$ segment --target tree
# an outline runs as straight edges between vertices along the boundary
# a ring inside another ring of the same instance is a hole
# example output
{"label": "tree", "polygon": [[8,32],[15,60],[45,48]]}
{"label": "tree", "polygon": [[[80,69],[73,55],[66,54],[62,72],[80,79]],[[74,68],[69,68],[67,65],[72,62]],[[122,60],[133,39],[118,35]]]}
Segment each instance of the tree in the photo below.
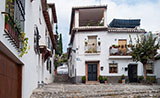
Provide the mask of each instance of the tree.
{"label": "tree", "polygon": [[56,25],[56,29],[57,41],[56,40],[57,45],[56,54],[60,56],[63,54],[63,47],[62,44],[63,46],[62,41],[62,34],[59,34],[58,31],[58,25]]}
{"label": "tree", "polygon": [[144,34],[139,37],[138,35],[136,40],[135,38],[136,41],[134,45],[132,42],[132,39],[130,35],[131,49],[132,50],[131,55],[133,60],[137,62],[140,61],[143,65],[144,75],[144,79],[145,81],[147,77],[146,66],[148,62],[148,61],[152,60],[152,62],[155,58],[156,53],[157,55],[157,49],[159,49],[160,45],[160,41],[156,38],[158,37],[153,37],[152,33],[148,34],[150,35],[146,35]]}
{"label": "tree", "polygon": [[59,53],[61,56],[63,52],[62,39],[62,34],[60,34],[59,43]]}
{"label": "tree", "polygon": [[58,29],[58,25],[56,25],[56,34],[57,38],[56,42],[57,44],[57,48],[55,52],[58,56],[59,54],[59,38]]}

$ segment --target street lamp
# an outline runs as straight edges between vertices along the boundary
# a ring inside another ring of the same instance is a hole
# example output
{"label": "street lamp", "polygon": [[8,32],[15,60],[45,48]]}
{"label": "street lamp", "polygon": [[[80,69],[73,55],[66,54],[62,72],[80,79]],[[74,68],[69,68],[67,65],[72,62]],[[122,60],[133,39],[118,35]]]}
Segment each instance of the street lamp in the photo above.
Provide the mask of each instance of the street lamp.
{"label": "street lamp", "polygon": [[71,48],[74,46],[70,43],[70,44],[67,45],[70,47],[67,47],[71,49],[71,52],[72,50],[75,54],[76,52],[76,50]]}

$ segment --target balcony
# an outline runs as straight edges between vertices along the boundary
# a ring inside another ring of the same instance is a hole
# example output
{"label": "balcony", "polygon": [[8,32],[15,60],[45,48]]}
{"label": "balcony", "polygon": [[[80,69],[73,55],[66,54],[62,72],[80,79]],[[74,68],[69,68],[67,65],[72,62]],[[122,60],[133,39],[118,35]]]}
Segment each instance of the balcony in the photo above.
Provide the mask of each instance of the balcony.
{"label": "balcony", "polygon": [[24,16],[25,18],[24,14],[25,16],[24,6],[23,8],[25,1],[23,0],[8,0],[10,1],[6,1],[6,11],[1,13],[5,15],[5,30],[4,28],[5,34],[3,34],[5,37],[11,44],[12,45],[16,48],[20,48],[19,45],[20,47],[20,42],[21,36],[20,38],[21,32],[24,32],[24,23],[25,19]]}
{"label": "balcony", "polygon": [[96,48],[90,49],[92,48],[88,49],[88,46],[85,46],[85,55],[99,55],[101,51],[100,49],[101,48],[97,46]]}
{"label": "balcony", "polygon": [[18,49],[19,47],[20,40],[19,36],[20,38],[20,33],[17,27],[14,26],[15,23],[14,22],[10,20],[9,23],[5,23],[5,34],[3,34],[7,37],[5,38],[8,38],[9,41],[12,45],[17,47]]}
{"label": "balcony", "polygon": [[124,59],[128,59],[133,57],[130,55],[131,51],[131,49],[130,45],[121,46],[119,45],[112,45],[109,49],[109,58],[112,59],[117,59],[115,58]]}
{"label": "balcony", "polygon": [[105,20],[104,12],[105,8],[93,8],[91,9],[79,9],[79,27],[87,27],[85,26],[90,27],[104,26]]}

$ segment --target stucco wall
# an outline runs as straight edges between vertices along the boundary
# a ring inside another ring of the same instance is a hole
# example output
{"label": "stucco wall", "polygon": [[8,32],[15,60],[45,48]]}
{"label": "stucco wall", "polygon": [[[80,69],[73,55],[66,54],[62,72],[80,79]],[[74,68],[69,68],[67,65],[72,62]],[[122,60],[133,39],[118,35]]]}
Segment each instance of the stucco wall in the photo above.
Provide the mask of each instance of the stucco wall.
{"label": "stucco wall", "polygon": [[[100,71],[100,75],[109,76],[121,76],[123,74],[128,75],[128,71],[125,71],[125,69],[123,69],[129,65],[127,64],[134,63],[131,58],[125,59],[110,59],[109,56],[109,47],[113,45],[114,44],[118,45],[118,39],[127,39],[127,43],[128,45],[130,40],[129,35],[133,36],[131,37],[136,39],[137,35],[136,33],[109,33],[106,31],[93,31],[91,32],[76,32],[75,37],[73,43],[73,49],[77,49],[76,52],[76,54],[72,52],[72,56],[74,56],[75,61],[74,65],[76,66],[76,76],[84,76],[85,74],[85,61],[100,61],[100,67],[102,66],[104,67],[103,71]],[[96,38],[100,38],[101,44],[100,49],[101,47],[101,52],[98,54],[89,54],[85,53],[85,38],[87,38],[89,36],[94,36],[94,35],[98,37]],[[112,61],[115,61],[115,63],[118,63],[118,73],[114,74],[109,74],[109,63],[112,63]],[[143,68],[142,64],[138,62],[137,73],[139,76],[143,74]]]}
{"label": "stucco wall", "polygon": [[[35,53],[34,48],[34,29],[35,25],[38,27],[41,38],[41,40],[40,41],[45,44],[45,34],[46,26],[42,12],[41,4],[40,0],[34,0],[31,4],[30,0],[25,0],[25,28],[24,32],[26,33],[26,37],[30,38],[29,39],[28,44],[30,47],[30,49],[27,54],[26,54],[21,58],[17,55],[19,54],[15,48],[11,45],[7,39],[3,36],[4,32],[4,15],[0,14],[0,40],[10,51],[10,52],[24,64],[22,70],[22,98],[29,98],[32,92],[38,85],[38,81],[41,81],[42,77],[42,67],[43,69],[43,73],[44,71],[43,78],[45,83],[50,83],[53,81],[54,77],[53,78],[54,68],[54,64],[53,60],[54,58],[54,54],[51,59],[52,61],[52,74],[49,74],[49,71],[46,70],[46,63],[45,61],[43,67],[42,64],[42,59],[38,60],[39,56]],[[1,3],[0,9],[0,13],[5,11],[5,0],[0,0],[0,5]],[[41,21],[41,25],[39,19],[39,17]],[[40,8],[41,10],[38,9]]]}
{"label": "stucco wall", "polygon": [[156,78],[159,85],[160,83],[160,60],[156,60],[154,63],[154,69],[156,76]]}

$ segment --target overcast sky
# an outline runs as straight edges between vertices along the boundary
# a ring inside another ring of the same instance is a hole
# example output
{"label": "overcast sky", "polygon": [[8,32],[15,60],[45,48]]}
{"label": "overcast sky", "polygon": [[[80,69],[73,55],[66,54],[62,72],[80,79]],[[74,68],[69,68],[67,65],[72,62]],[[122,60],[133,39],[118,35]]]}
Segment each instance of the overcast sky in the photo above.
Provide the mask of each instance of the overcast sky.
{"label": "overcast sky", "polygon": [[62,33],[63,41],[63,51],[66,52],[70,38],[69,33],[70,20],[71,16],[71,11],[72,7],[76,6],[80,6],[97,5],[106,5],[108,6],[107,13],[107,24],[109,24],[112,20],[113,18],[128,19],[141,19],[141,26],[139,26],[147,31],[150,31],[155,32],[160,31],[160,0],[48,0],[48,2],[53,3],[55,3],[57,16],[58,20],[58,29],[59,33]]}

